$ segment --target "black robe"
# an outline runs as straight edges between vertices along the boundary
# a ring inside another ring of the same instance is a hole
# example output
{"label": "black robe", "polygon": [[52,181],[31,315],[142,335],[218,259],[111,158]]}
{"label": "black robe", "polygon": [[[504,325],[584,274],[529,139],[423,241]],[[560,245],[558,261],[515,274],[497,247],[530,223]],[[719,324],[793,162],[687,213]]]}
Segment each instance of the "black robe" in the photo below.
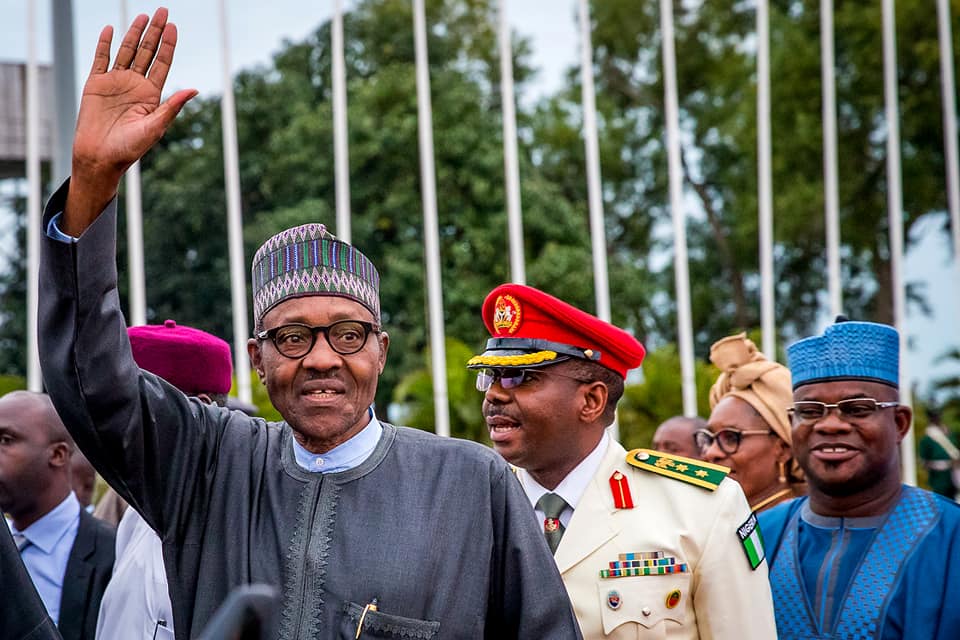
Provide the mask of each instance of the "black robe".
{"label": "black robe", "polygon": [[[40,288],[40,355],[45,384],[60,415],[85,454],[112,487],[139,512],[162,537],[177,638],[195,638],[234,586],[264,582],[281,590],[280,639],[353,638],[364,607],[376,598],[379,610],[366,613],[363,638],[576,638],[579,634],[562,581],[521,488],[502,458],[481,445],[385,424],[382,437],[371,456],[355,469],[327,475],[308,473],[294,462],[290,427],[193,401],[162,380],[138,369],[132,357],[118,298],[115,247],[116,199],[75,244],[43,239]],[[43,224],[64,207],[66,184],[48,203]]]}

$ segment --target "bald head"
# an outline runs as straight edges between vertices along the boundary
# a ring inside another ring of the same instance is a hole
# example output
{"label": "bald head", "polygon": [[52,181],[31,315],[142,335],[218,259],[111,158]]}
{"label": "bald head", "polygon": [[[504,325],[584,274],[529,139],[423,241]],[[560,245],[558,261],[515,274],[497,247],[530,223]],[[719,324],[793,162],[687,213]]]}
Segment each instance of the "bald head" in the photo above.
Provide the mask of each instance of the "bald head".
{"label": "bald head", "polygon": [[24,419],[30,423],[33,428],[42,431],[46,438],[48,443],[63,442],[67,443],[72,452],[75,447],[74,443],[47,394],[29,391],[17,390],[0,397],[0,416],[15,412],[20,412]]}
{"label": "bald head", "polygon": [[702,418],[696,417],[692,418],[681,416],[675,416],[662,423],[657,429],[653,437],[652,448],[664,452],[696,459],[701,457],[700,452],[694,441],[694,432],[699,429],[706,428],[706,423]]}
{"label": "bald head", "polygon": [[62,502],[71,491],[70,472],[71,455],[75,446],[47,395],[33,392],[15,391],[0,398],[0,509],[10,514],[16,527],[22,530]]}

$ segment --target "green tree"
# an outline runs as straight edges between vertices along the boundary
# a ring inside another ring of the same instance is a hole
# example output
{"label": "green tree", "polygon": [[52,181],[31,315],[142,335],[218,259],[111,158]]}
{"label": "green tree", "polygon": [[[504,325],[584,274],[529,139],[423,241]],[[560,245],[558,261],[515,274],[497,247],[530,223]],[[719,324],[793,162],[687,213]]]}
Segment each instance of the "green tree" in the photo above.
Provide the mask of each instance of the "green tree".
{"label": "green tree", "polygon": [[[371,257],[381,272],[381,302],[384,324],[392,339],[390,352],[377,403],[386,407],[401,376],[421,368],[428,337],[417,133],[417,114],[411,4],[403,0],[364,0],[345,19],[352,219],[352,242]],[[495,28],[493,0],[439,1],[428,2],[429,42],[446,335],[467,344],[481,344],[486,335],[478,312],[488,290],[509,278]],[[267,236],[293,224],[320,221],[334,227],[334,171],[330,76],[329,23],[302,42],[287,44],[269,67],[242,72],[235,82],[247,261]],[[148,298],[151,319],[158,321],[169,315],[230,339],[231,334],[218,100],[192,101],[143,166]],[[525,246],[529,281],[579,304],[593,304],[588,231],[584,211],[573,207],[527,158],[522,159]],[[514,62],[520,90],[531,73],[524,59],[527,46],[520,40]],[[450,370],[465,363],[448,356]]]}
{"label": "green tree", "polygon": [[[698,354],[704,354],[716,338],[759,323],[759,301],[756,157],[755,15],[752,3],[674,3],[684,180],[698,206],[688,225],[693,317]],[[611,266],[611,283],[621,320],[665,340],[675,336],[672,263],[650,265],[650,256],[670,256],[673,239],[669,231],[659,5],[606,0],[591,3],[592,37]],[[779,0],[771,4],[773,175],[776,248],[777,322],[783,337],[810,332],[821,307],[820,293],[826,286],[823,203],[819,14],[816,3]],[[835,16],[839,126],[841,228],[845,309],[851,316],[887,322],[892,320],[886,193],[880,6],[875,4],[838,3]],[[945,207],[936,24],[927,7],[916,0],[897,2],[898,55],[903,161],[905,223],[908,229],[922,216]],[[579,88],[576,70],[570,70],[568,88],[540,106],[533,136],[544,174],[578,204],[585,198],[581,177],[569,168],[581,163]],[[628,286],[646,269],[658,274],[660,298],[631,291]]]}
{"label": "green tree", "polygon": [[[618,408],[618,421],[621,441],[626,448],[649,447],[656,427],[669,418],[683,413],[682,397],[678,391],[681,387],[680,372],[680,359],[675,345],[668,344],[647,354],[642,366],[643,380],[640,384],[628,384]],[[697,384],[697,401],[702,417],[706,418],[709,414],[709,389],[720,373],[712,364],[697,360],[695,372]]]}

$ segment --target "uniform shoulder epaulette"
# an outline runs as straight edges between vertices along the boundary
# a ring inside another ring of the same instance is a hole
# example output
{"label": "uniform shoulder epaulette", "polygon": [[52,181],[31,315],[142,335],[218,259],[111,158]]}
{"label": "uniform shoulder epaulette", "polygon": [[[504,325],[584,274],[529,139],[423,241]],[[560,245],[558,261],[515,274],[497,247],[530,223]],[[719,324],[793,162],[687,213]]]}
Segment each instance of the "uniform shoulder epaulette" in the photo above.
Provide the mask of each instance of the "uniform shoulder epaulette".
{"label": "uniform shoulder epaulette", "polygon": [[729,473],[729,468],[711,463],[648,449],[635,449],[627,453],[626,462],[631,466],[695,485],[712,491],[716,490],[720,483]]}

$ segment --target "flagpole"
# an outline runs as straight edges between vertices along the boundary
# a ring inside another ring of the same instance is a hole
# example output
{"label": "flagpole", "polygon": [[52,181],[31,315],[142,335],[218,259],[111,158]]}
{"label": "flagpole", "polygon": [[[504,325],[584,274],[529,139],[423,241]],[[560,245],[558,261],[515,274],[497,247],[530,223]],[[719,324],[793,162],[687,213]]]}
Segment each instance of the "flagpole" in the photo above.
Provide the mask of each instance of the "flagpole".
{"label": "flagpole", "polygon": [[229,38],[226,0],[219,0],[219,19],[220,25],[223,92],[221,102],[225,180],[227,203],[228,237],[232,308],[233,315],[234,369],[236,374],[238,399],[249,404],[252,400],[249,362],[246,345],[249,334],[247,316],[245,262],[243,248],[238,145],[235,107],[229,50]]}
{"label": "flagpole", "polygon": [[28,184],[27,205],[27,293],[27,388],[32,391],[42,391],[43,385],[39,359],[37,326],[38,320],[40,240],[41,228],[41,167],[39,151],[39,92],[36,21],[36,3],[27,1],[26,130],[26,172]]}
{"label": "flagpole", "polygon": [[336,209],[336,235],[346,243],[351,243],[351,218],[350,197],[347,107],[344,50],[343,19],[342,0],[334,0],[334,9],[331,32],[332,48],[332,75],[333,97],[334,137]]}
{"label": "flagpole", "polygon": [[943,118],[947,192],[951,226],[952,245],[954,257],[955,283],[960,284],[960,170],[958,170],[958,143],[954,64],[952,42],[951,13],[948,0],[937,0]]}
{"label": "flagpole", "polygon": [[499,22],[498,27],[501,81],[500,79],[503,125],[503,138],[506,187],[510,266],[510,275],[512,282],[522,284],[526,283],[523,237],[516,120],[510,25],[507,19],[506,0],[499,0]]}
{"label": "flagpole", "polygon": [[[143,238],[140,162],[138,159],[125,173],[125,193],[129,282],[129,325],[134,326],[146,324],[145,272],[145,256]],[[128,25],[127,0],[121,0],[121,27],[124,28]]]}
{"label": "flagpole", "polygon": [[[899,333],[900,349],[900,378],[899,383],[900,403],[911,405],[911,381],[908,369],[908,349],[905,289],[902,265],[902,258],[904,250],[899,118],[898,107],[898,87],[895,34],[895,9],[893,0],[882,0],[884,92],[885,114],[887,133],[886,149],[887,157],[888,209],[890,232],[890,253],[894,322]],[[911,485],[916,485],[916,465],[912,423],[910,430],[901,442],[901,461],[903,472],[903,481]]]}
{"label": "flagpole", "polygon": [[446,373],[445,336],[440,267],[439,237],[435,177],[434,148],[432,129],[432,107],[431,103],[424,0],[414,0],[414,17],[419,143],[422,198],[424,213],[424,229],[431,353],[434,392],[435,430],[438,435],[450,436],[450,425]]}
{"label": "flagpole", "polygon": [[[580,54],[580,62],[582,93],[583,127],[588,193],[588,201],[596,309],[597,316],[606,321],[611,321],[611,312],[607,263],[607,249],[603,207],[597,123],[592,50],[591,25],[588,0],[579,0]],[[619,442],[619,421],[615,418],[609,428],[610,436]]]}
{"label": "flagpole", "polygon": [[682,200],[682,169],[680,153],[678,105],[672,0],[660,0],[660,15],[663,53],[666,127],[670,202],[674,237],[674,259],[679,350],[681,365],[683,412],[686,417],[696,417],[697,405],[694,360],[685,217]]}
{"label": "flagpole", "polygon": [[828,296],[831,319],[842,313],[842,289],[840,272],[841,268],[839,250],[838,160],[837,153],[837,120],[836,115],[833,0],[821,0],[820,19],[823,151],[827,270],[828,278]]}
{"label": "flagpole", "polygon": [[763,351],[771,361],[776,359],[775,296],[774,278],[771,143],[769,9],[768,0],[758,0],[757,5],[757,118],[758,128],[759,246],[761,285],[761,326]]}

